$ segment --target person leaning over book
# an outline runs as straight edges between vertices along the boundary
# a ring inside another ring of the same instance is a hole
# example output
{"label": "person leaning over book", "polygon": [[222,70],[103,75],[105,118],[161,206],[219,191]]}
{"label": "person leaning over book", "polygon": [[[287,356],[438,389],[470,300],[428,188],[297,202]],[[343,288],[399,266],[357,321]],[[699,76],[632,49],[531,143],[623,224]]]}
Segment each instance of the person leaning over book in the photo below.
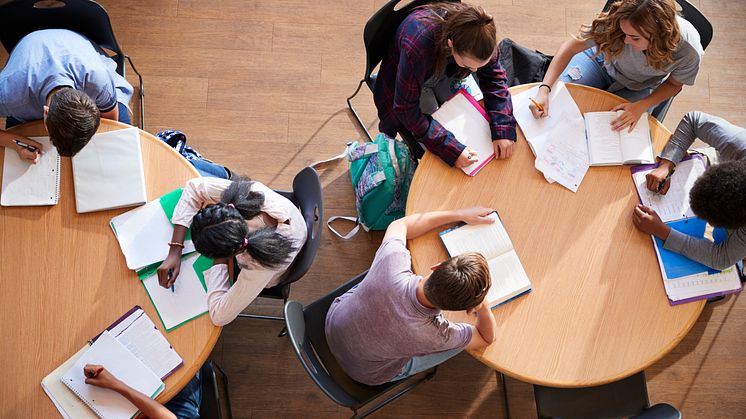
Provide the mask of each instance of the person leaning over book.
{"label": "person leaning over book", "polygon": [[84,373],[86,377],[85,383],[91,385],[112,390],[123,396],[139,409],[144,417],[152,419],[198,419],[202,396],[200,370],[195,376],[185,387],[164,406],[118,379],[102,365],[87,364],[84,368]]}
{"label": "person leaning over book", "polygon": [[612,110],[623,110],[622,114],[611,123],[615,130],[626,128],[632,129],[645,111],[679,93],[684,85],[694,85],[703,53],[699,34],[690,22],[677,15],[675,0],[618,0],[611,5],[608,11],[602,13],[589,25],[582,25],[579,34],[563,43],[548,68],[535,100],[536,104],[530,104],[530,109],[536,118],[549,116],[549,97],[552,87],[559,78],[565,82],[586,85],[606,90],[630,101],[616,106]]}
{"label": "person leaning over book", "polygon": [[[132,86],[120,75],[116,73],[116,63],[102,52],[100,47],[81,35],[65,29],[49,29],[32,32],[21,39],[15,47],[0,75],[0,116],[6,116],[6,129],[23,122],[43,119],[52,143],[62,156],[74,156],[86,145],[98,128],[101,117],[130,124],[127,106],[133,92]],[[41,144],[27,138],[0,130],[0,145],[14,148],[25,161],[36,162],[39,154],[32,149],[42,150]],[[12,141],[18,139],[29,148]]]}
{"label": "person leaning over book", "polygon": [[504,71],[498,61],[496,30],[493,18],[480,7],[459,3],[435,3],[417,8],[402,22],[381,62],[373,93],[380,120],[379,130],[394,139],[398,133],[409,136],[450,165],[461,168],[468,166],[478,160],[476,153],[462,144],[446,129],[429,115],[437,109],[433,93],[444,84],[458,83],[472,73],[476,73],[479,85],[484,95],[484,105],[487,112],[495,154],[498,159],[510,158],[516,138],[515,120],[512,114],[512,105]]}
{"label": "person leaning over book", "polygon": [[[325,321],[325,333],[330,350],[347,374],[354,379],[365,384],[374,385],[402,379],[438,365],[465,349],[477,349],[485,347],[496,340],[495,320],[485,299],[490,285],[489,267],[483,256],[477,253],[469,253],[451,258],[435,266],[433,272],[427,277],[416,276],[411,269],[411,256],[406,247],[406,240],[415,238],[441,225],[461,221],[471,224],[484,224],[494,222],[486,216],[493,210],[485,208],[469,208],[459,210],[441,211],[410,215],[390,224],[366,277],[356,286],[332,302]],[[441,310],[466,310],[476,314],[476,327],[463,323],[452,323],[443,317]]]}
{"label": "person leaning over book", "polygon": [[[192,239],[198,253],[215,260],[213,267],[204,272],[210,317],[214,325],[221,326],[229,323],[258,296],[262,289],[276,285],[297,255],[307,238],[307,227],[302,215],[298,209],[291,201],[260,183],[244,178],[231,181],[217,178],[195,178],[187,182],[172,218],[174,229],[169,255],[157,270],[160,285],[170,287],[175,283],[179,273],[181,253],[187,230],[191,224]],[[234,285],[229,285],[228,259],[234,256],[241,271]]]}
{"label": "person leaning over book", "polygon": [[665,225],[655,211],[640,204],[635,207],[632,220],[640,230],[664,240],[664,248],[674,251],[714,269],[723,270],[746,258],[746,129],[733,125],[721,118],[697,111],[686,114],[660,155],[660,166],[647,175],[647,189],[664,194],[668,191],[670,184],[666,179],[686,154],[696,137],[715,148],[718,155],[718,162],[710,166],[695,183],[690,192],[690,206],[695,215],[713,226],[726,228],[727,238],[717,245],[708,240],[688,236]]}

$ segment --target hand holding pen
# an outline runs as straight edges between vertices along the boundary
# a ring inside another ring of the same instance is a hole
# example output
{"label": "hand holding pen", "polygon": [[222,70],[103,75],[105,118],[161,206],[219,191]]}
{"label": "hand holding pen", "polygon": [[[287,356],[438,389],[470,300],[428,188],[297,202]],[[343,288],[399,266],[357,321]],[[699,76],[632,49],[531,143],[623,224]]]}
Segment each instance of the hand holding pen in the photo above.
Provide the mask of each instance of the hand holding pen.
{"label": "hand holding pen", "polygon": [[646,185],[648,190],[655,193],[665,195],[670,187],[671,181],[671,177],[674,173],[675,167],[673,163],[665,159],[661,159],[658,167],[656,168],[646,175]]}
{"label": "hand holding pen", "polygon": [[42,144],[39,143],[33,140],[24,138],[23,140],[19,139],[14,139],[13,141],[17,147],[16,151],[22,159],[27,161],[33,164],[38,162],[39,157],[42,153]]}

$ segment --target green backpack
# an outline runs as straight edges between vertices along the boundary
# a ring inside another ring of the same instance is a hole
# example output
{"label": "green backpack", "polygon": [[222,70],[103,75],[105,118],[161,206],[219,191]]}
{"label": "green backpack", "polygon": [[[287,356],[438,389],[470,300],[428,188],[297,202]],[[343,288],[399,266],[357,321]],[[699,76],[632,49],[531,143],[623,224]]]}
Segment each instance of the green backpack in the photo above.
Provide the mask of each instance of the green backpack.
{"label": "green backpack", "polygon": [[[361,226],[367,231],[372,230],[385,230],[391,222],[404,216],[408,191],[416,167],[410,156],[409,151],[405,143],[391,138],[383,134],[379,134],[373,142],[356,142],[349,144],[344,154],[350,162],[350,173],[352,184],[356,197],[356,206],[358,217],[351,217],[337,216],[329,218],[327,224],[330,230],[338,236],[345,239],[350,238],[356,234]],[[336,219],[341,219],[356,222],[355,228],[345,235],[340,234],[329,224]]]}

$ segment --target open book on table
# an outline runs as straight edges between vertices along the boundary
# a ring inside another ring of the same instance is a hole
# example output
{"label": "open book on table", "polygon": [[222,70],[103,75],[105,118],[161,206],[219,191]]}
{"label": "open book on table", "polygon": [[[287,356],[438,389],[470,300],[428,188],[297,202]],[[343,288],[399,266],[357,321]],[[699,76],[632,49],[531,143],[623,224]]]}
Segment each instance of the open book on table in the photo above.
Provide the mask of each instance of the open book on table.
{"label": "open book on table", "polygon": [[619,131],[614,131],[611,127],[611,122],[620,115],[622,111],[610,112],[588,112],[584,114],[589,156],[589,165],[594,166],[655,163],[655,160],[647,113],[643,113],[635,127],[630,133],[627,127]]}
{"label": "open book on table", "polygon": [[491,283],[486,299],[491,307],[497,306],[526,293],[531,290],[531,284],[528,278],[504,226],[495,211],[488,216],[495,220],[493,224],[463,225],[441,232],[440,237],[448,253],[452,257],[468,252],[477,252],[483,255],[489,264]]}
{"label": "open book on table", "polygon": [[[666,196],[652,192],[647,189],[645,176],[657,167],[657,165],[646,165],[631,167],[632,176],[641,202],[656,211],[664,223],[672,229],[696,238],[709,240],[718,243],[726,239],[725,229],[709,227],[704,220],[695,217],[689,205],[689,193],[695,181],[705,170],[704,158],[695,154],[683,160],[676,166],[675,171],[669,180],[670,186]],[[739,292],[742,287],[736,266],[732,266],[722,271],[712,269],[683,255],[664,248],[664,241],[651,235],[656,253],[669,302],[673,305]]]}

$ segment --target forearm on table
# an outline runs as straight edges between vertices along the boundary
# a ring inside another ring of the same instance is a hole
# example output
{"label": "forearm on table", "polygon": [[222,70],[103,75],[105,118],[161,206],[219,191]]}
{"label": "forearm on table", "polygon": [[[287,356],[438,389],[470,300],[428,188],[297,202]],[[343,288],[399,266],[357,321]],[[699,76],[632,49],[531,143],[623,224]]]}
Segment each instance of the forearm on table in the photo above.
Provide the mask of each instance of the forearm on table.
{"label": "forearm on table", "polygon": [[672,229],[664,244],[664,248],[674,251],[714,269],[721,270],[728,268],[746,256],[746,231],[739,229],[728,236],[723,242],[716,244],[706,239],[693,237]]}
{"label": "forearm on table", "polygon": [[242,269],[235,283],[231,286],[229,282],[229,273],[226,264],[219,264],[206,271],[204,275],[208,291],[208,307],[212,322],[217,326],[223,326],[234,320],[262,291],[272,278],[275,271]]}
{"label": "forearm on table", "polygon": [[437,227],[454,222],[461,221],[462,216],[459,210],[446,210],[444,211],[436,211],[409,215],[393,222],[387,230],[386,237],[396,235],[406,239],[413,239],[420,236]]}
{"label": "forearm on table", "polygon": [[484,307],[478,311],[477,320],[475,326],[478,332],[486,343],[491,343],[495,341],[497,337],[496,332],[496,322],[488,304],[484,304]]}
{"label": "forearm on table", "polygon": [[152,419],[174,419],[177,417],[166,408],[158,402],[123,383],[114,389],[133,404],[141,411],[143,415]]}

